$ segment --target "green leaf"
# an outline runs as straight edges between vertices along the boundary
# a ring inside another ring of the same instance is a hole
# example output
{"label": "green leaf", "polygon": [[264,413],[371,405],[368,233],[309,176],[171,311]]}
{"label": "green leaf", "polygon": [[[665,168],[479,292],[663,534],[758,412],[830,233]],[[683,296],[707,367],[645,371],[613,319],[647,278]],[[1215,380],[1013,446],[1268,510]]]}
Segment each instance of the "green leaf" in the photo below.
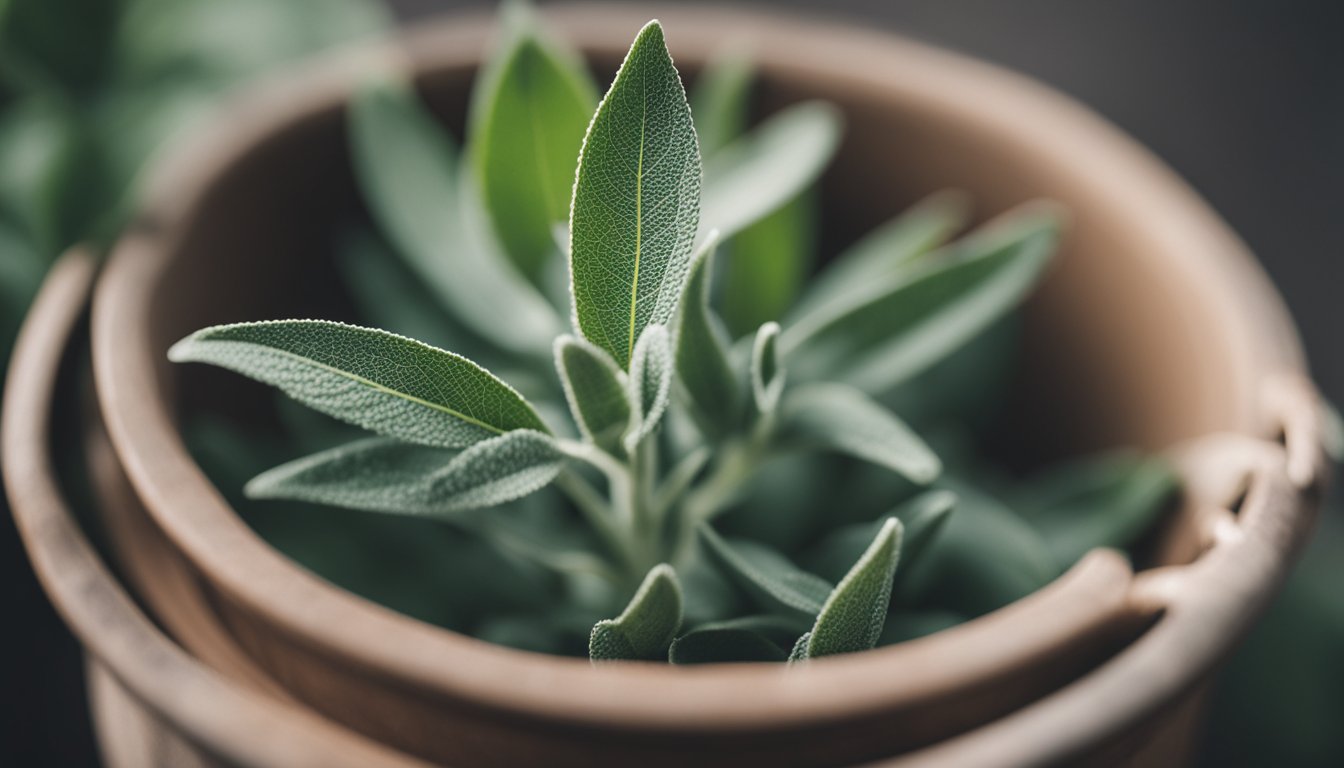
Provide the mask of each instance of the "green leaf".
{"label": "green leaf", "polygon": [[737,420],[741,396],[728,354],[729,341],[720,321],[709,305],[710,282],[717,236],[709,238],[692,264],[678,313],[676,341],[676,366],[678,377],[691,404],[698,423],[708,434],[721,436],[731,431]]}
{"label": "green leaf", "polygon": [[783,392],[786,377],[778,361],[777,341],[780,333],[780,326],[774,322],[768,322],[759,329],[754,339],[750,367],[750,376],[753,398],[757,411],[762,414],[768,414],[774,411]]}
{"label": "green leaf", "polygon": [[278,388],[308,406],[333,417],[387,436],[431,447],[462,448],[515,428],[549,432],[534,410],[511,387],[463,357],[387,332],[327,321],[289,320],[216,326],[199,331],[173,345],[168,357],[175,362],[202,362],[217,365]]}
{"label": "green leaf", "polygon": [[888,616],[878,641],[879,646],[891,645],[931,635],[966,622],[966,617],[951,611],[929,610],[927,611],[905,611],[893,613]]}
{"label": "green leaf", "polygon": [[777,662],[787,660],[787,649],[798,635],[793,622],[776,616],[762,615],[742,617],[700,625],[674,641],[669,650],[669,662],[676,664],[691,664],[745,662]]}
{"label": "green leaf", "polygon": [[819,577],[800,569],[776,551],[758,542],[743,540],[729,541],[723,538],[708,525],[702,525],[699,531],[709,553],[725,572],[764,609],[794,616],[802,615],[810,618],[819,612],[831,590],[831,584]]}
{"label": "green leaf", "polygon": [[407,443],[388,438],[368,438],[297,460],[260,474],[247,485],[246,492],[252,498],[299,500],[352,509],[407,515],[438,516],[502,504],[535,492],[550,483],[563,467],[565,457],[551,437],[531,430],[516,430],[478,443],[460,452]]}
{"label": "green leaf", "polygon": [[593,661],[613,660],[665,660],[670,646],[682,621],[682,593],[674,570],[668,564],[660,564],[650,571],[624,611],[615,619],[599,621],[592,629],[589,646],[589,656]]}
{"label": "green leaf", "polygon": [[885,521],[877,536],[859,560],[829,596],[805,642],[795,647],[791,659],[807,659],[830,655],[863,651],[875,647],[884,625],[889,605],[893,579],[900,556],[902,527],[899,521],[893,518]]}
{"label": "green leaf", "polygon": [[915,567],[945,524],[957,501],[956,494],[945,490],[933,490],[920,495],[902,504],[876,521],[845,526],[835,529],[809,550],[803,561],[809,570],[827,579],[840,580],[874,539],[888,519],[894,518],[900,520],[903,526],[902,558],[904,565],[902,572],[907,573]]}
{"label": "green leaf", "polygon": [[[357,90],[350,107],[351,147],[356,174],[375,220],[402,256],[449,311],[480,336],[516,353],[548,354],[550,341],[561,331],[562,323],[543,297],[494,254],[481,236],[472,215],[475,189],[469,174],[458,174],[456,152],[452,142],[405,86],[374,82]],[[508,307],[507,319],[501,318],[500,307]]]}
{"label": "green leaf", "polygon": [[501,50],[484,70],[475,88],[476,95],[471,117],[471,146],[482,197],[495,232],[508,256],[523,274],[540,286],[545,264],[556,252],[552,231],[554,224],[567,222],[576,160],[597,99],[594,87],[580,60],[543,35],[532,18],[524,18],[512,25]]}
{"label": "green leaf", "polygon": [[759,128],[718,152],[706,169],[701,226],[703,231],[717,229],[725,240],[794,199],[817,179],[837,148],[843,121],[835,108],[821,102],[810,102],[791,107],[765,121]]}
{"label": "green leaf", "polygon": [[1061,568],[1067,568],[1092,549],[1098,547],[1126,548],[1132,545],[1151,527],[1178,487],[1178,478],[1166,461],[1160,458],[1121,453],[1087,459],[1050,470],[1044,476],[1034,479],[1017,494],[1017,510],[1039,533]]}
{"label": "green leaf", "polygon": [[1045,544],[1035,530],[1001,502],[958,478],[941,481],[958,496],[957,510],[943,526],[935,546],[929,548],[926,555],[905,574],[898,589],[898,599],[904,604],[943,609],[974,617],[1002,607],[1039,589],[1059,575],[1060,570]]}
{"label": "green leaf", "polygon": [[583,340],[566,335],[557,339],[555,345],[556,365],[574,418],[586,438],[605,450],[615,453],[621,449],[621,439],[631,423],[631,405],[624,374],[606,352]]}
{"label": "green leaf", "polygon": [[744,132],[748,115],[750,90],[755,70],[749,59],[743,56],[729,54],[712,58],[696,79],[690,100],[696,130],[702,155],[709,158]]}
{"label": "green leaf", "polygon": [[793,390],[783,403],[782,430],[788,439],[818,448],[837,451],[887,468],[917,483],[926,484],[937,478],[941,471],[941,462],[929,447],[897,417],[858,390],[836,384],[813,384]]}
{"label": "green leaf", "polygon": [[817,275],[790,314],[791,322],[800,320],[827,303],[864,293],[874,283],[892,279],[892,275],[905,272],[921,264],[924,256],[966,225],[970,204],[966,195],[954,192],[944,192],[930,196],[885,224],[873,230],[838,256]]}
{"label": "green leaf", "polygon": [[1058,218],[1047,209],[1035,208],[1013,214],[952,247],[952,252],[911,273],[899,270],[840,301],[828,301],[787,328],[781,341],[793,374],[802,380],[838,379],[871,393],[886,392],[943,359],[1015,307],[1036,283],[1051,256],[1058,229]]}
{"label": "green leaf", "polygon": [[637,405],[635,428],[626,436],[625,447],[629,452],[658,426],[669,404],[674,365],[667,330],[663,325],[650,325],[645,328],[635,348],[629,376],[630,400]]}
{"label": "green leaf", "polygon": [[763,323],[784,317],[805,283],[815,256],[818,203],[815,186],[735,235],[728,247],[728,256],[719,276],[721,282],[720,303],[725,323],[733,337],[743,336]]}
{"label": "green leaf", "polygon": [[647,325],[669,322],[681,294],[698,228],[701,167],[696,138],[681,82],[666,47],[661,26],[652,21],[641,30],[590,125],[580,157],[571,215],[571,269],[576,321],[584,336],[610,353],[623,368],[629,366],[636,342]]}

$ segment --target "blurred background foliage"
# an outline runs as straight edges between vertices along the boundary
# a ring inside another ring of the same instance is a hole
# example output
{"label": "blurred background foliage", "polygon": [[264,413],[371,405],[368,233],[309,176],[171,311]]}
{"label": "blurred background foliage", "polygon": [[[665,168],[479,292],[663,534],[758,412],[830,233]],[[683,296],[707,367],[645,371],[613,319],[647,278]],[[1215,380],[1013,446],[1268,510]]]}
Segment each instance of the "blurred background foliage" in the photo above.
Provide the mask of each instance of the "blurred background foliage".
{"label": "blurred background foliage", "polygon": [[[1337,345],[1342,220],[1329,208],[1344,155],[1344,53],[1335,40],[1342,14],[1332,3],[1284,7],[1265,1],[1168,3],[1152,0],[1104,6],[1045,0],[1018,3],[852,0],[825,3],[796,0],[786,5],[862,19],[966,49],[1035,74],[1098,107],[1174,164],[1245,234],[1293,305],[1327,393],[1344,391],[1344,354]],[[383,5],[372,0],[0,0],[0,358],[7,359],[14,333],[45,270],[58,254],[76,242],[109,245],[127,218],[146,159],[209,118],[224,94],[241,83],[322,48],[378,32],[389,23]],[[1284,593],[1223,674],[1215,695],[1202,761],[1206,765],[1344,766],[1344,530],[1336,498]],[[8,622],[0,762],[17,765],[84,765],[93,761],[75,645],[44,600],[4,513],[0,550]],[[449,0],[390,0],[399,17],[410,18],[466,3]]]}

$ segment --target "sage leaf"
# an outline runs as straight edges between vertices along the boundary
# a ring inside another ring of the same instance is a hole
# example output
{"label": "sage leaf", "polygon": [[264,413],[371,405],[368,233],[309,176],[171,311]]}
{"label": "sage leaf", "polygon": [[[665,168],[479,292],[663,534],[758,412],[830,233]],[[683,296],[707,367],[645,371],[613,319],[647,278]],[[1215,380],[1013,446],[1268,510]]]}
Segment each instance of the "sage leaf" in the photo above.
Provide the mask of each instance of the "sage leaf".
{"label": "sage leaf", "polygon": [[493,57],[475,87],[471,119],[470,146],[483,201],[495,233],[505,252],[521,272],[540,287],[546,264],[556,252],[551,230],[556,223],[567,222],[576,161],[596,100],[594,85],[578,58],[542,34],[531,14],[515,7],[505,14],[507,30],[502,50]]}
{"label": "sage leaf", "polygon": [[843,526],[834,530],[809,550],[803,561],[810,571],[830,580],[840,580],[873,540],[887,520],[893,518],[900,520],[903,527],[902,559],[903,563],[902,573],[907,573],[917,565],[934,540],[952,512],[957,500],[956,494],[941,489],[925,492],[902,504],[877,521]]}
{"label": "sage leaf", "polygon": [[750,367],[750,377],[754,402],[759,413],[764,414],[772,413],[777,405],[784,388],[785,377],[778,360],[777,343],[781,328],[776,322],[768,322],[759,329],[754,339]]}
{"label": "sage leaf", "polygon": [[709,305],[710,286],[717,235],[709,237],[691,266],[677,318],[676,351],[676,369],[679,379],[692,407],[697,423],[707,434],[721,436],[728,433],[737,423],[741,396],[729,357],[729,341],[720,321]]}
{"label": "sage leaf", "polygon": [[[357,90],[350,105],[351,150],[356,174],[375,221],[411,267],[440,300],[442,306],[483,338],[515,352],[548,354],[550,341],[558,334],[563,324],[546,300],[504,262],[494,257],[471,219],[471,205],[476,193],[471,175],[458,172],[456,150],[450,137],[443,132],[404,84],[370,83]],[[500,307],[508,307],[508,322],[501,322]]]}
{"label": "sage leaf", "polygon": [[674,368],[669,338],[665,327],[661,325],[650,325],[645,328],[635,349],[629,377],[630,400],[637,405],[636,426],[626,437],[626,449],[633,452],[635,446],[658,426],[669,405]]}
{"label": "sage leaf", "polygon": [[475,444],[460,452],[412,444],[389,438],[367,438],[282,465],[255,477],[244,489],[250,498],[290,499],[360,510],[407,515],[438,516],[502,504],[535,492],[550,483],[564,466],[564,456],[551,437],[531,430],[516,430]]}
{"label": "sage leaf", "polygon": [[792,391],[782,406],[781,428],[788,439],[818,448],[837,451],[887,468],[918,484],[927,484],[937,478],[941,471],[941,462],[929,447],[897,417],[858,390],[838,384],[812,384]]}
{"label": "sage leaf", "polygon": [[749,333],[763,323],[784,317],[797,298],[807,278],[815,257],[818,205],[815,185],[737,234],[728,245],[728,254],[720,274],[720,305],[724,321],[734,338]]}
{"label": "sage leaf", "polygon": [[787,328],[781,341],[794,375],[803,380],[827,379],[843,381],[871,393],[885,393],[947,356],[1016,306],[1035,284],[1049,260],[1058,230],[1057,217],[1049,210],[1039,208],[1018,212],[956,245],[948,258],[933,259],[926,268],[911,273],[898,271],[841,301],[831,301]]}
{"label": "sage leaf", "polygon": [[571,274],[576,321],[584,336],[610,353],[623,368],[628,368],[638,339],[647,325],[667,323],[672,317],[683,286],[698,228],[701,167],[695,132],[680,79],[665,45],[662,28],[655,20],[641,30],[589,126],[578,165],[571,215]]}
{"label": "sage leaf", "polygon": [[712,58],[696,79],[690,97],[691,108],[702,155],[708,159],[740,135],[745,130],[748,114],[750,87],[754,78],[754,67],[747,57],[730,53]]}
{"label": "sage leaf", "polygon": [[872,231],[838,256],[816,276],[789,315],[791,322],[797,322],[827,303],[865,292],[870,286],[923,263],[921,257],[944,244],[949,237],[965,226],[969,213],[969,201],[966,195],[954,192],[943,192],[928,197],[882,226]]}
{"label": "sage leaf", "polygon": [[810,618],[819,612],[831,590],[831,585],[819,577],[800,569],[778,552],[760,543],[746,540],[727,541],[708,525],[702,525],[698,531],[711,556],[741,589],[747,592],[762,609]]}
{"label": "sage leaf", "polygon": [[626,608],[617,618],[600,621],[593,627],[589,644],[589,658],[595,661],[616,660],[666,660],[668,649],[682,621],[683,603],[681,589],[674,571],[668,564],[660,564],[649,571],[638,590]]}
{"label": "sage leaf", "polygon": [[787,659],[787,649],[798,635],[793,622],[776,616],[762,615],[744,617],[702,624],[674,640],[669,650],[669,662],[676,664],[690,664],[748,662],[779,662]]}
{"label": "sage leaf", "polygon": [[957,511],[946,519],[936,543],[905,575],[898,588],[897,598],[901,604],[950,610],[971,618],[995,610],[1036,591],[1058,576],[1061,570],[1041,536],[1014,511],[992,496],[958,477],[949,477],[939,482],[958,495]]}
{"label": "sage leaf", "polygon": [[205,362],[225,368],[278,388],[305,405],[335,418],[384,435],[431,447],[462,448],[516,428],[549,432],[531,406],[507,384],[465,358],[395,334],[336,322],[309,320],[286,320],[216,326],[198,331],[175,344],[167,355],[175,362]]}
{"label": "sage leaf", "polygon": [[933,610],[925,611],[905,611],[893,613],[888,616],[878,641],[878,646],[891,645],[931,635],[966,622],[966,617],[951,611]]}
{"label": "sage leaf", "polygon": [[631,423],[631,406],[624,374],[606,352],[583,340],[563,335],[555,341],[556,364],[572,414],[585,437],[603,449],[615,453],[621,449],[621,440]]}
{"label": "sage leaf", "polygon": [[886,619],[894,577],[900,555],[902,527],[898,520],[892,518],[885,521],[877,536],[859,560],[829,596],[805,642],[790,655],[799,660],[866,650],[875,647]]}
{"label": "sage leaf", "polygon": [[1038,532],[1061,569],[1066,569],[1094,547],[1109,547],[1123,549],[1132,545],[1150,528],[1177,489],[1179,479],[1164,459],[1127,453],[1118,453],[1073,462],[1034,479],[1016,494],[1016,509]]}
{"label": "sage leaf", "polygon": [[701,225],[705,232],[715,228],[725,240],[784,205],[797,196],[817,178],[838,147],[842,126],[840,115],[834,107],[818,102],[810,102],[791,107],[771,117],[753,131],[718,152],[706,169]]}
{"label": "sage leaf", "polygon": [[808,647],[810,643],[812,635],[810,630],[799,637],[795,642],[788,656],[787,661],[792,662],[805,660],[809,658],[808,653]]}

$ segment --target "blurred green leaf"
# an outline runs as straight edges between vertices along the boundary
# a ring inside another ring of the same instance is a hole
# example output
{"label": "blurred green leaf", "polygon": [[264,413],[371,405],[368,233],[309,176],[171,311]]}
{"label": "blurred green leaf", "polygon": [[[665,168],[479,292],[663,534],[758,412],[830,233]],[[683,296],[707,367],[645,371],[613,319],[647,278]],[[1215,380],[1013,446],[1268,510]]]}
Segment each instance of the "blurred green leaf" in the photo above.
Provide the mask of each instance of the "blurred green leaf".
{"label": "blurred green leaf", "polygon": [[791,646],[798,634],[793,622],[774,616],[745,616],[734,619],[703,624],[674,640],[669,650],[669,660],[675,664],[690,664],[748,662],[777,662],[787,660],[786,648]]}
{"label": "blurred green leaf", "polygon": [[900,505],[876,521],[843,526],[832,531],[808,550],[803,562],[809,570],[827,579],[839,581],[875,538],[888,519],[895,518],[903,524],[902,563],[902,574],[907,573],[917,565],[929,549],[956,505],[957,499],[955,494],[945,490],[933,490],[920,495]]}
{"label": "blurred green leaf", "polygon": [[733,336],[743,335],[765,322],[782,319],[800,293],[813,262],[818,214],[816,193],[808,189],[775,211],[737,233],[728,245],[728,258],[724,259],[721,274],[720,304],[727,327]]}
{"label": "blurred green leaf", "polygon": [[750,89],[754,76],[754,68],[748,58],[728,53],[711,59],[697,78],[690,96],[690,103],[702,155],[708,159],[743,133],[747,123]]}
{"label": "blurred green leaf", "polygon": [[699,532],[708,552],[730,579],[746,592],[761,609],[777,614],[810,619],[818,613],[831,591],[830,583],[797,567],[781,554],[761,543],[747,540],[726,540],[708,525],[701,525]]}
{"label": "blurred green leaf", "polygon": [[819,449],[837,451],[887,468],[917,483],[926,484],[937,478],[941,470],[941,462],[928,446],[898,418],[857,390],[834,384],[813,384],[790,391],[783,404],[781,427],[787,441]]}
{"label": "blurred green leaf", "polygon": [[709,292],[717,241],[717,237],[709,239],[693,261],[677,315],[676,338],[676,366],[678,376],[694,410],[697,422],[706,434],[720,436],[731,432],[738,422],[741,394],[729,357],[729,342],[719,319],[709,305]]}
{"label": "blurred green leaf", "polygon": [[754,338],[751,357],[749,373],[753,398],[758,414],[773,414],[783,392],[785,381],[785,374],[778,359],[777,342],[780,332],[780,326],[772,321],[762,325]]}

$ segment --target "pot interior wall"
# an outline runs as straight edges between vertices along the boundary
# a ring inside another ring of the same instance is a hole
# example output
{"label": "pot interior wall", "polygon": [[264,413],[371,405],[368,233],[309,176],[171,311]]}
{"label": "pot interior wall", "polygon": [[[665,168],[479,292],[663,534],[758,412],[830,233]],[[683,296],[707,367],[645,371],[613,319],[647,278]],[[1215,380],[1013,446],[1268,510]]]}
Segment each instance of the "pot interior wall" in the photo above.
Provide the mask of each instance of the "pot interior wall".
{"label": "pot interior wall", "polygon": [[[1045,197],[1065,204],[1071,223],[1052,274],[1027,307],[1024,358],[1006,416],[992,441],[1005,456],[1032,461],[1085,450],[1123,445],[1158,451],[1173,442],[1220,429],[1236,429],[1239,409],[1226,382],[1234,376],[1228,361],[1211,350],[1222,330],[1182,299],[1189,288],[1151,252],[1143,236],[1078,186],[1088,169],[1061,169],[1002,139],[985,123],[967,123],[945,114],[915,109],[899,97],[807,72],[765,69],[761,73],[757,107],[764,113],[806,98],[826,98],[843,109],[848,127],[839,155],[823,180],[823,253],[828,256],[927,194],[950,187],[970,191],[981,219],[1026,201]],[[343,113],[328,108],[291,123],[234,163],[200,200],[172,270],[159,287],[158,324],[162,348],[195,329],[213,323],[284,317],[354,319],[331,262],[337,234],[365,215],[350,172]],[[261,388],[205,366],[165,366],[164,379],[180,393],[183,410],[226,408],[232,418],[264,418],[270,401]],[[442,120],[460,137],[472,71],[459,67],[432,69],[420,78],[421,91]],[[593,62],[600,76],[608,79],[617,61],[599,53]],[[691,78],[700,61],[678,53],[678,62]],[[156,226],[151,210],[141,226]]]}

